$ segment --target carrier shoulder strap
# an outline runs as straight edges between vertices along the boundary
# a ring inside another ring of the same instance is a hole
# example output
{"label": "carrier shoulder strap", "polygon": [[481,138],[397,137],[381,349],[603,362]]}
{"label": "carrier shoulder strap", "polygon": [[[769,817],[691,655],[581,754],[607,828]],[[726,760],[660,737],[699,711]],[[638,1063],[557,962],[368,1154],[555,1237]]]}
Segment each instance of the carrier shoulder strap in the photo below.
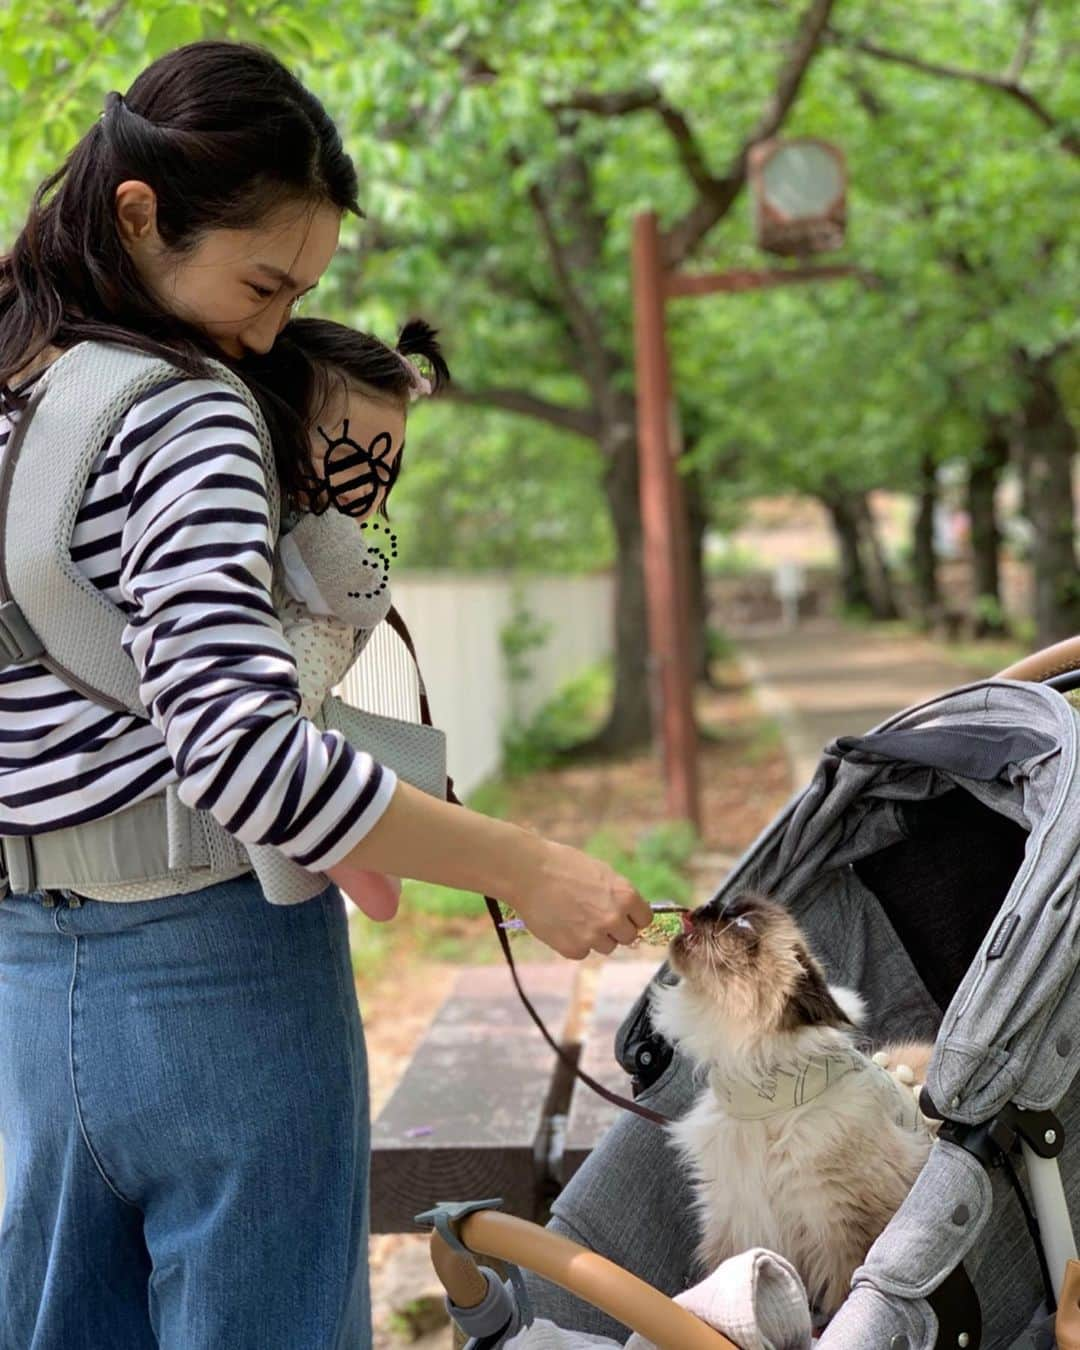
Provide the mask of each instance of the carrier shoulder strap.
{"label": "carrier shoulder strap", "polygon": [[[96,457],[136,399],[170,380],[187,377],[171,362],[113,344],[85,341],[66,351],[42,374],[11,435],[0,468],[0,657],[10,662],[37,661],[85,696],[111,709],[147,716],[139,697],[137,670],[121,645],[126,616],[72,562],[71,545],[78,512]],[[259,407],[243,381],[219,361],[210,361],[214,376],[230,387],[250,410],[255,421],[267,483],[272,538],[276,540],[280,519],[280,496],[271,440]]]}

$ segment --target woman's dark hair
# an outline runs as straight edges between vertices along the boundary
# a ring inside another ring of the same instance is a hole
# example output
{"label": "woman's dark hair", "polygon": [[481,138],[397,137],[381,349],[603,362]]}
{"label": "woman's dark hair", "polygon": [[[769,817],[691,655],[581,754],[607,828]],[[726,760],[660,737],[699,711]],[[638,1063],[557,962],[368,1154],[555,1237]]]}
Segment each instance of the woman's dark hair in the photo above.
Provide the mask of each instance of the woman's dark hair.
{"label": "woman's dark hair", "polygon": [[[311,421],[326,404],[335,385],[361,386],[376,396],[403,403],[408,400],[419,373],[407,358],[419,357],[427,364],[431,393],[437,393],[451,378],[435,329],[422,319],[413,318],[404,325],[394,347],[367,333],[331,321],[315,318],[299,318],[291,320],[283,329],[269,354],[248,358],[247,367],[261,384],[271,385],[289,409],[287,417],[296,419],[289,428],[288,439],[293,442],[302,439],[305,449],[296,472],[314,513],[320,514],[330,505],[320,482],[311,475],[308,443]],[[386,500],[402,465],[403,446],[380,510],[386,515]]]}
{"label": "woman's dark hair", "polygon": [[[0,411],[20,408],[25,400],[10,388],[13,377],[52,344],[62,349],[87,339],[111,342],[168,358],[190,375],[207,375],[206,355],[225,360],[205,333],[164,310],[144,284],[121,241],[115,216],[115,188],[126,179],[146,181],[157,196],[157,227],[166,245],[180,253],[194,248],[203,232],[216,228],[249,229],[281,204],[327,202],[358,215],[356,172],[324,107],[272,54],[254,45],[204,40],[162,55],[139,75],[125,95],[109,94],[102,115],[74,148],[63,165],[37,188],[25,223],[9,255],[0,258]],[[278,444],[280,415],[273,392],[254,388]],[[279,459],[286,486],[297,455],[285,447]]]}

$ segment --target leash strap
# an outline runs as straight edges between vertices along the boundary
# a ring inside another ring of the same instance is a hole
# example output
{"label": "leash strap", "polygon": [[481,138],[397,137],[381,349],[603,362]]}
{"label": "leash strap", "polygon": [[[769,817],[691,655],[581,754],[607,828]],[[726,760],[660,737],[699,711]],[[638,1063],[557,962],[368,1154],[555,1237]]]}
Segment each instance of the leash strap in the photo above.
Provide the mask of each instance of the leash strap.
{"label": "leash strap", "polygon": [[[497,899],[484,895],[485,904],[492,920],[499,943],[510,972],[513,983],[522,1004],[547,1044],[570,1073],[603,1099],[656,1125],[667,1125],[669,1119],[630,1099],[613,1092],[580,1068],[568,1053],[551,1034],[523,988],[506,930],[502,926],[502,914]],[[419,695],[421,719],[425,725],[433,725],[427,696],[414,644],[407,626],[397,609],[391,606],[385,620],[405,645],[416,667],[420,690]],[[447,800],[455,805],[463,805],[454,790],[452,780],[447,778]]]}
{"label": "leash strap", "polygon": [[[501,926],[502,915],[497,900],[485,895],[485,902],[492,920],[515,987],[520,999],[545,1041],[571,1073],[598,1095],[610,1103],[630,1111],[655,1124],[662,1125],[669,1123],[667,1118],[636,1102],[611,1091],[580,1068],[551,1034],[523,989],[506,931]],[[453,797],[455,804],[461,805],[457,798]]]}

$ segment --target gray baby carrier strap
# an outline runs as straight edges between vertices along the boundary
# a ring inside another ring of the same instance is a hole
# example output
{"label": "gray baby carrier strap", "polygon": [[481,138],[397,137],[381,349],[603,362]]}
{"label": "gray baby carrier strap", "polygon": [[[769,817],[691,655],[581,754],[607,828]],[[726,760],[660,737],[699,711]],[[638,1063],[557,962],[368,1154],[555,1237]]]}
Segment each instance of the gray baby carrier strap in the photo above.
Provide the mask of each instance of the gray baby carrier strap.
{"label": "gray baby carrier strap", "polygon": [[[8,663],[38,662],[80,693],[105,707],[146,719],[135,664],[121,646],[126,615],[76,567],[70,551],[78,511],[95,460],[122,418],[140,396],[185,374],[167,361],[111,344],[86,342],[67,350],[42,374],[9,439],[0,471],[0,648]],[[3,894],[49,888],[120,888],[142,881],[168,881],[179,894],[254,870],[270,903],[297,903],[318,894],[329,882],[323,874],[307,871],[272,846],[243,846],[207,812],[186,807],[173,783],[161,793],[109,816],[58,830],[0,838]],[[261,412],[246,385],[223,364],[211,360],[214,377],[230,387],[255,418],[265,476],[272,538],[276,540],[280,521],[280,498],[272,444]]]}

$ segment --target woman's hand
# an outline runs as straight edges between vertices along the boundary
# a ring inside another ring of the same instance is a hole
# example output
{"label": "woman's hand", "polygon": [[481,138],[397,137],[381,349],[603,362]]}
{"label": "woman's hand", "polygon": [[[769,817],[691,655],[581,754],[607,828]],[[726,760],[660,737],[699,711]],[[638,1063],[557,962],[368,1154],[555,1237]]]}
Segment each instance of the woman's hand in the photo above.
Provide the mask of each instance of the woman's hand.
{"label": "woman's hand", "polygon": [[370,919],[376,922],[386,922],[393,919],[398,911],[402,887],[399,879],[384,873],[349,865],[346,861],[332,870],[335,874],[332,878],[346,897]]}
{"label": "woman's hand", "polygon": [[579,960],[593,951],[608,955],[619,944],[629,945],[637,939],[639,931],[651,925],[653,915],[632,884],[605,863],[575,849],[540,838],[537,866],[515,887],[515,893],[501,896],[521,916],[530,932],[565,957]]}

